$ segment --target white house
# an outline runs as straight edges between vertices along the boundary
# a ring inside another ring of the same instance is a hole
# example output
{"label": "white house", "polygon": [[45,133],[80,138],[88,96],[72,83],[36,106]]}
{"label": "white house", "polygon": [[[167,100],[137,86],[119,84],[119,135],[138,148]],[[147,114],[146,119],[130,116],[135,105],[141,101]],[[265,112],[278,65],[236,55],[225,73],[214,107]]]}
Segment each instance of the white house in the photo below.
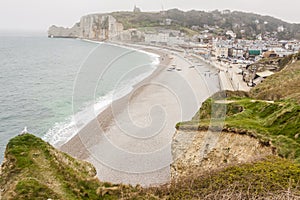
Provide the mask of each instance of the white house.
{"label": "white house", "polygon": [[232,52],[232,56],[236,58],[240,58],[244,56],[244,50],[241,48],[233,48]]}
{"label": "white house", "polygon": [[226,34],[227,35],[231,36],[232,38],[236,38],[237,35],[232,31],[230,30],[231,31],[227,31]]}
{"label": "white house", "polygon": [[216,57],[223,57],[227,58],[228,57],[229,49],[228,47],[220,46],[218,47],[216,47],[216,51],[215,51],[216,53]]}
{"label": "white house", "polygon": [[285,30],[286,29],[282,26],[279,26],[277,29],[278,32],[284,32]]}

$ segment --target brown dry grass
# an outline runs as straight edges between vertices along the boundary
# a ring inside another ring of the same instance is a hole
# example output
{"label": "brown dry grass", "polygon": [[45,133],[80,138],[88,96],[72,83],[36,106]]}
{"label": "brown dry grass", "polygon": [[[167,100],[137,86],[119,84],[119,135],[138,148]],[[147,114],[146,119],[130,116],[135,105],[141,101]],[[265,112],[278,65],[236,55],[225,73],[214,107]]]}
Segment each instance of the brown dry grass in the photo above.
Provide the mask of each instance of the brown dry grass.
{"label": "brown dry grass", "polygon": [[253,98],[256,98],[266,100],[274,100],[291,99],[299,103],[300,103],[300,61],[296,61],[296,62],[290,64],[283,69],[283,70],[268,78],[261,84],[254,88],[250,93]]}

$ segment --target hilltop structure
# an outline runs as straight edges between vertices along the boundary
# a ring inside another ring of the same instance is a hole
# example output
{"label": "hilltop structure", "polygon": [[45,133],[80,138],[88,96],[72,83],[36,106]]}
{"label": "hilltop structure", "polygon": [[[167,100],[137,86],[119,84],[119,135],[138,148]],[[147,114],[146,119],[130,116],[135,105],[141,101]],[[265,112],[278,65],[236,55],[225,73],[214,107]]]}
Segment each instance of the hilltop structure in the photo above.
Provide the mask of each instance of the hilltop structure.
{"label": "hilltop structure", "polygon": [[136,13],[141,13],[141,9],[137,7],[136,6],[135,4],[133,12]]}

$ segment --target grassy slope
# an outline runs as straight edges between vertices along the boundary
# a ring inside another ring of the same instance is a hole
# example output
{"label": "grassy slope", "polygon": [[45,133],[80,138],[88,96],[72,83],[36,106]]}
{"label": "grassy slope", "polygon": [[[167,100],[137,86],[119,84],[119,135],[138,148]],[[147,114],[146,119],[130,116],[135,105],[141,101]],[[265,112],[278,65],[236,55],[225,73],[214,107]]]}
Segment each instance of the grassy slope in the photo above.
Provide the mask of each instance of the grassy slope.
{"label": "grassy slope", "polygon": [[[248,94],[239,92],[237,93],[227,92],[227,99],[232,102],[225,105],[213,100],[219,95],[209,99],[203,103],[202,107],[192,121],[188,122],[179,123],[177,128],[183,128],[204,129],[211,125],[211,113],[221,113],[226,110],[226,118],[224,122],[224,130],[229,130],[242,133],[246,133],[256,137],[265,142],[270,141],[277,149],[280,156],[293,159],[300,163],[300,88],[300,60],[299,62],[300,54],[296,54],[285,59],[284,62],[287,66],[283,70],[268,78],[261,84],[256,87]],[[265,100],[275,100],[274,104]],[[212,108],[216,109],[212,112]]]}
{"label": "grassy slope", "polygon": [[[226,105],[227,116],[224,122],[224,131],[231,131],[243,134],[247,134],[255,137],[259,139],[263,142],[271,142],[277,149],[278,154],[283,157],[293,159],[300,162],[300,104],[290,101],[282,101],[271,103],[269,102],[253,100],[248,98],[229,98],[229,100],[235,101]],[[206,109],[212,106],[213,100],[210,99],[204,103],[204,105],[193,121],[180,123],[178,126],[183,127],[194,127],[194,129],[201,129],[209,126],[211,122],[210,117],[210,112]]]}
{"label": "grassy slope", "polygon": [[287,58],[283,60],[283,64],[288,64],[288,66],[283,69],[283,70],[268,78],[261,84],[254,88],[250,93],[253,98],[272,100],[289,99],[291,99],[299,103],[300,103],[300,53],[299,53],[294,56],[294,57],[299,60],[293,63],[289,63],[291,58]]}
{"label": "grassy slope", "polygon": [[159,26],[160,21],[162,21],[162,17],[158,14],[148,13],[144,12],[142,13],[124,12],[115,12],[111,14],[121,23],[122,23],[125,29],[135,28],[144,27],[152,27]]}
{"label": "grassy slope", "polygon": [[117,190],[116,190],[115,186],[108,183],[101,183],[95,178],[96,172],[94,168],[91,164],[77,160],[65,154],[58,151],[48,144],[40,139],[27,133],[26,135],[18,136],[12,139],[7,146],[5,157],[6,161],[2,166],[2,171],[0,181],[0,185],[1,189],[5,188],[2,198],[5,199],[48,199],[46,198],[56,199],[118,199],[120,195],[120,191],[123,186],[119,186]]}

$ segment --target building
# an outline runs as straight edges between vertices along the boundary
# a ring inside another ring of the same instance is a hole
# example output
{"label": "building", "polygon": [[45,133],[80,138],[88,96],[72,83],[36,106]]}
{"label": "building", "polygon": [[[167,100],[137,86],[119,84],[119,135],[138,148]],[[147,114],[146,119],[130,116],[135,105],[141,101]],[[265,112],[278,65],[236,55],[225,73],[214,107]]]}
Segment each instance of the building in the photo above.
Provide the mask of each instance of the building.
{"label": "building", "polygon": [[258,49],[250,49],[252,50],[248,50],[249,57],[255,57],[261,55],[262,51]]}
{"label": "building", "polygon": [[277,29],[278,32],[284,32],[285,30],[286,29],[282,26],[279,26]]}
{"label": "building", "polygon": [[165,22],[166,25],[170,26],[172,23],[172,19],[166,19]]}
{"label": "building", "polygon": [[278,54],[275,53],[275,51],[266,51],[268,52],[264,52],[263,55],[264,58],[274,58],[278,57]]}
{"label": "building", "polygon": [[227,58],[229,55],[229,49],[228,47],[221,46],[217,47],[216,48],[215,53],[216,51],[215,56],[218,58]]}
{"label": "building", "polygon": [[141,11],[141,9],[137,7],[136,6],[135,4],[133,11],[135,13],[140,13]]}
{"label": "building", "polygon": [[224,10],[220,12],[224,15],[230,14],[232,12],[229,10]]}
{"label": "building", "polygon": [[168,26],[172,25],[172,21],[174,20],[168,18],[166,19],[165,19],[161,22],[160,23],[161,26],[165,26],[164,25]]}
{"label": "building", "polygon": [[231,31],[227,31],[226,34],[227,35],[228,35],[232,38],[236,38],[237,36],[234,32],[230,30]]}
{"label": "building", "polygon": [[236,47],[232,48],[232,57],[236,58],[240,58],[244,57],[244,52],[243,48],[234,48]]}
{"label": "building", "polygon": [[252,82],[256,85],[257,85],[264,81],[264,79],[266,79],[268,77],[273,75],[275,73],[268,70],[265,71],[261,72],[257,72],[253,81]]}
{"label": "building", "polygon": [[180,45],[185,43],[184,39],[185,38],[179,35],[181,35],[180,32],[173,31],[169,30],[171,31],[164,31],[157,33],[146,33],[145,36],[145,43],[150,44],[154,44],[171,45]]}
{"label": "building", "polygon": [[288,56],[295,53],[293,52],[295,51],[290,51],[283,48],[273,48],[272,51],[274,51],[278,56],[279,57],[284,57]]}

